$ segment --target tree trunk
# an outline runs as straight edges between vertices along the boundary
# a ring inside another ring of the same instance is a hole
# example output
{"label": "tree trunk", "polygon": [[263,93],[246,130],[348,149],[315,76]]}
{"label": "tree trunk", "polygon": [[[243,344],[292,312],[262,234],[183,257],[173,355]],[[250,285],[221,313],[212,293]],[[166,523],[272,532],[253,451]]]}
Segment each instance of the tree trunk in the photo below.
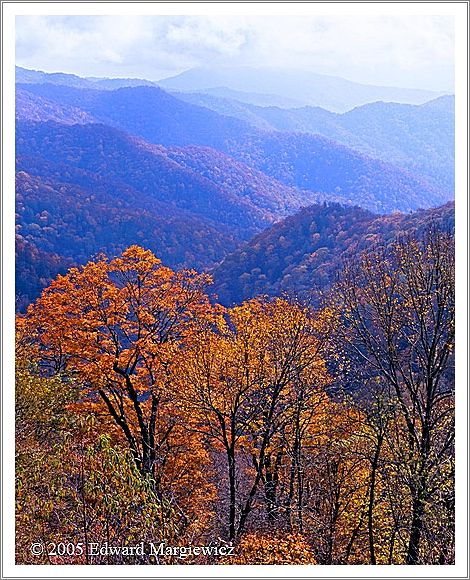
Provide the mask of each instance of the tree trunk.
{"label": "tree trunk", "polygon": [[424,503],[421,497],[417,497],[413,502],[412,519],[411,529],[406,564],[415,565],[419,563],[419,550],[423,523],[424,507]]}
{"label": "tree trunk", "polygon": [[371,470],[370,490],[368,508],[368,531],[369,541],[370,559],[370,563],[374,565],[376,564],[376,560],[374,544],[373,514],[375,499],[375,490],[377,469],[383,438],[382,434],[378,436],[377,445],[373,459]]}
{"label": "tree trunk", "polygon": [[235,538],[235,530],[236,508],[236,469],[234,451],[231,447],[227,452],[228,463],[229,485],[229,492],[230,496],[229,503],[229,539],[232,540]]}

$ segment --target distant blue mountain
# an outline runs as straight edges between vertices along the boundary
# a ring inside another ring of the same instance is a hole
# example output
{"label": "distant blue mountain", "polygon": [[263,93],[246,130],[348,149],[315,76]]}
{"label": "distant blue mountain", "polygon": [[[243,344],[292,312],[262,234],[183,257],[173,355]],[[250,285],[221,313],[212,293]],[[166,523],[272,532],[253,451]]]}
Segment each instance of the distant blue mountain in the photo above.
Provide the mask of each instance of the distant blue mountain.
{"label": "distant blue mountain", "polygon": [[[154,202],[168,204],[167,213],[173,208],[189,212],[200,219],[211,220],[212,226],[241,239],[246,239],[261,229],[301,207],[300,193],[214,150],[195,146],[190,148],[168,148],[151,144],[103,124],[67,125],[52,122],[36,123],[17,121],[17,171],[92,190],[98,182],[105,185],[107,192],[114,190],[117,198],[129,189],[142,195],[139,204],[148,203],[150,208]],[[306,200],[315,201],[313,195]]]}
{"label": "distant blue mountain", "polygon": [[156,83],[144,79],[128,78],[118,78],[82,77],[73,74],[61,73],[48,73],[15,66],[16,83],[29,84],[39,84],[46,83],[79,88],[93,88],[101,90],[113,90],[119,88],[131,86],[156,86]]}
{"label": "distant blue mountain", "polygon": [[319,107],[305,107],[289,109],[277,107],[261,107],[201,93],[174,93],[177,97],[190,103],[206,107],[219,113],[243,120],[263,130],[309,133],[322,135],[365,154],[394,164],[424,177],[438,187],[452,193],[454,188],[454,178],[455,100],[453,96],[443,96],[421,105],[411,105],[379,102],[363,105],[343,114],[333,113]]}
{"label": "distant blue mountain", "polygon": [[41,122],[50,121],[66,124],[84,124],[97,122],[95,118],[89,113],[75,106],[60,103],[37,95],[21,88],[17,87],[16,92],[16,104],[15,115],[17,119]]}
{"label": "distant blue mountain", "polygon": [[[444,94],[431,91],[359,84],[339,77],[313,73],[309,71],[269,67],[227,66],[225,67],[202,67],[188,70],[178,75],[158,81],[159,85],[164,88],[186,91],[212,92],[214,88],[219,87],[238,92],[237,100],[253,104],[261,104],[250,97],[248,93],[271,95],[294,100],[305,105],[318,106],[334,112],[345,112],[357,106],[376,101],[389,101],[414,104],[420,104]],[[245,93],[245,97],[240,93]]]}
{"label": "distant blue mountain", "polygon": [[55,73],[46,73],[42,71],[28,69],[21,67],[15,66],[16,83],[32,84],[43,83],[48,83],[65,86],[72,86],[78,88],[91,88],[94,86],[92,82],[86,79],[73,74],[68,74],[59,72]]}
{"label": "distant blue mountain", "polygon": [[202,93],[189,92],[166,89],[168,92],[172,93],[186,101],[186,95],[190,97],[195,94],[204,96],[208,98],[214,97],[215,98],[229,99],[240,103],[262,107],[268,107],[291,108],[304,106],[304,101],[283,97],[279,95],[264,94],[249,92],[239,91],[225,87],[215,87],[211,88],[205,88]]}

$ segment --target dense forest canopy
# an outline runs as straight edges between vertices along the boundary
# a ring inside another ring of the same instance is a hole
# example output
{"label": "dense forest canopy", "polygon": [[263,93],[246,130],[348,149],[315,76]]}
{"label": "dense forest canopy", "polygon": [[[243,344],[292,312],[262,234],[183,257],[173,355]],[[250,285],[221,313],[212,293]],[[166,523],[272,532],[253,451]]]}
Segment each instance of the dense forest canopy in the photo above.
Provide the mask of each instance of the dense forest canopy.
{"label": "dense forest canopy", "polygon": [[305,296],[330,287],[344,263],[353,259],[361,252],[378,244],[391,245],[399,236],[412,235],[422,238],[432,225],[437,226],[443,231],[454,232],[454,203],[449,203],[440,207],[406,214],[398,213],[382,216],[378,216],[358,207],[347,207],[334,203],[310,206],[265,230],[227,256],[213,271],[215,292],[222,303],[228,305],[261,294],[273,296],[286,292]]}
{"label": "dense forest canopy", "polygon": [[[220,537],[232,542],[251,534],[255,543],[283,529],[300,549],[296,562],[341,563],[443,563],[451,561],[453,465],[453,347],[454,341],[453,238],[434,229],[422,242],[410,238],[365,254],[355,265],[345,269],[332,293],[318,309],[288,298],[254,299],[228,309],[210,303],[206,288],[211,278],[192,271],[171,271],[151,253],[134,245],[113,261],[104,258],[58,277],[18,322],[18,420],[21,547],[41,530],[46,541],[54,540],[54,520],[67,521],[70,537],[128,541],[135,526],[166,542]],[[48,472],[38,471],[37,446],[67,457],[67,462],[50,463]],[[241,541],[237,557],[246,562],[249,546]],[[124,494],[129,505],[106,500]],[[352,388],[360,375],[364,387],[359,392]],[[38,408],[32,410],[26,402],[33,396]]]}

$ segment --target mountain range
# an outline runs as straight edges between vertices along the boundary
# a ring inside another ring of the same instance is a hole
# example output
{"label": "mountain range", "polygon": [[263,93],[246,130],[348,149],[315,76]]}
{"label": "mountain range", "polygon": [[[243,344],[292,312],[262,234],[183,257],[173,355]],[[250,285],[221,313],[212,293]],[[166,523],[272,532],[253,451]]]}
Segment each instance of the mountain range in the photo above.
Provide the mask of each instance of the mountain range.
{"label": "mountain range", "polygon": [[173,93],[180,99],[193,104],[206,107],[223,115],[237,118],[265,131],[305,133],[321,135],[367,155],[396,165],[422,176],[436,186],[452,192],[454,187],[454,128],[455,100],[453,95],[443,96],[420,105],[377,102],[360,106],[342,114],[336,113],[317,107],[282,108],[277,106],[257,106],[239,101],[233,98],[224,98],[204,93]]}
{"label": "mountain range", "polygon": [[[350,220],[366,233],[382,217],[371,213],[408,212],[442,205],[453,198],[453,97],[442,97],[421,105],[378,103],[364,105],[344,114],[313,107],[291,108],[261,107],[222,97],[169,93],[150,82],[137,79],[84,79],[75,75],[51,74],[17,68],[16,104],[17,234],[17,281],[18,309],[24,308],[56,274],[103,251],[112,257],[134,242],[152,249],[168,266],[213,270],[217,292],[226,303],[257,291],[277,292],[289,287],[285,264],[272,271],[263,269],[274,255],[282,256],[286,241],[305,250],[301,255],[319,252],[323,246],[310,248],[306,227],[296,227],[318,213],[320,222],[330,223],[332,214],[346,233]],[[319,272],[322,266],[310,259],[306,263],[290,253],[286,256],[295,269]],[[340,238],[331,251],[337,256],[347,251]],[[296,286],[302,288],[311,282],[310,274]],[[390,232],[397,230],[399,219],[392,218]],[[263,253],[263,239],[275,248]],[[287,96],[277,96],[286,105],[292,105]],[[278,228],[288,229],[274,240]],[[261,82],[257,95],[266,96]]]}
{"label": "mountain range", "polygon": [[368,85],[355,82],[339,77],[302,70],[285,69],[277,67],[226,66],[212,67],[201,67],[188,70],[175,76],[153,81],[139,78],[118,78],[80,77],[74,74],[50,73],[22,68],[16,66],[16,82],[38,84],[48,83],[79,88],[92,88],[104,90],[112,90],[124,87],[147,86],[159,86],[164,89],[191,92],[198,91],[226,98],[232,98],[245,103],[262,106],[299,107],[307,105],[322,107],[334,112],[344,112],[363,104],[378,101],[387,101],[400,103],[421,104],[444,94],[435,91]]}
{"label": "mountain range", "polygon": [[[342,201],[360,205],[372,211],[383,212],[398,210],[406,211],[441,204],[449,199],[449,191],[432,185],[423,175],[411,173],[406,169],[361,153],[320,135],[260,130],[246,122],[219,114],[206,108],[186,103],[155,87],[120,88],[114,91],[101,91],[48,84],[35,85],[18,85],[20,89],[67,107],[81,110],[98,121],[143,138],[151,143],[172,146],[200,145],[221,151],[254,169],[262,172],[288,186],[316,192]],[[306,202],[311,196],[307,193]]]}
{"label": "mountain range", "polygon": [[[432,91],[369,85],[353,82],[340,77],[315,73],[310,71],[271,67],[229,66],[212,67],[208,66],[188,70],[172,77],[161,80],[157,83],[163,88],[184,91],[203,91],[223,88],[238,92],[238,100],[242,100],[239,93],[251,93],[277,96],[283,99],[288,99],[304,105],[319,106],[335,112],[344,112],[365,103],[376,101],[387,101],[420,104],[442,95]],[[248,97],[245,97],[244,103],[259,104]]]}

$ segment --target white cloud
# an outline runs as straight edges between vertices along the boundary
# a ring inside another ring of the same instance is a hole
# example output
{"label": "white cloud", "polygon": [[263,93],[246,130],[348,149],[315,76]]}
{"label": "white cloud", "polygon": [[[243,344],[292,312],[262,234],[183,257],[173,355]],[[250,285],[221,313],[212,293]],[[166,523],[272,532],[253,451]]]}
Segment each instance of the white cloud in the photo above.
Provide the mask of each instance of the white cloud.
{"label": "white cloud", "polygon": [[449,90],[453,83],[453,17],[435,16],[309,16],[305,17],[207,16],[107,16],[17,17],[17,64],[41,70],[71,72],[87,76],[130,76],[157,79],[195,66],[224,63],[297,67],[323,73],[336,75],[362,82]]}

